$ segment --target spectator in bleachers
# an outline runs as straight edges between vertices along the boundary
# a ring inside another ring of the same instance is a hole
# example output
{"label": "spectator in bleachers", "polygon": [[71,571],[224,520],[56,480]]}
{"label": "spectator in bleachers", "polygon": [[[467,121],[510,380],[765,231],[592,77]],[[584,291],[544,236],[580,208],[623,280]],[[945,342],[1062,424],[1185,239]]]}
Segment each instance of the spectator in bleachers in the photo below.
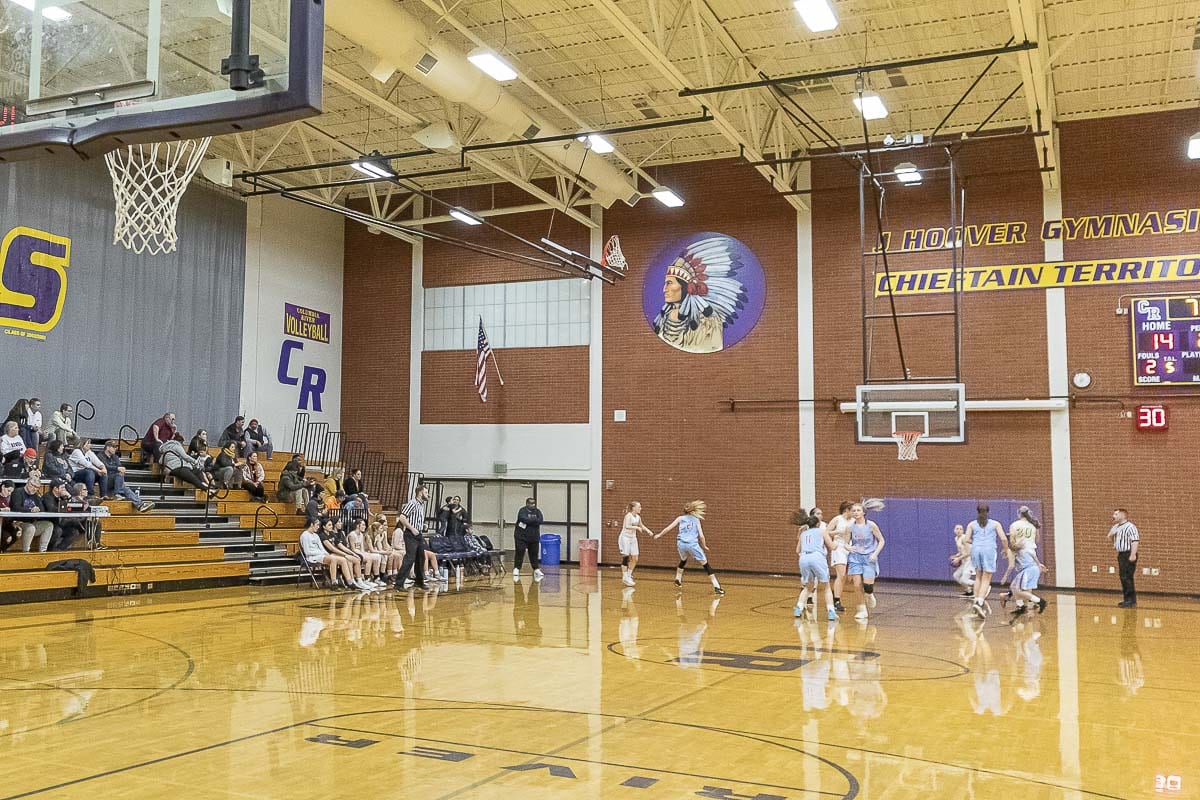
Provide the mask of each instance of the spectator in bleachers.
{"label": "spectator in bleachers", "polygon": [[183,446],[181,436],[175,433],[175,438],[169,439],[160,444],[161,464],[171,477],[181,480],[201,490],[210,491],[216,489],[208,480],[196,460],[187,454]]}
{"label": "spectator in bleachers", "polygon": [[[56,539],[51,543],[50,550],[55,551],[63,551],[71,549],[78,538],[86,533],[85,520],[81,518],[67,517],[60,520]],[[63,509],[66,514],[86,513],[92,509],[87,498],[87,486],[82,483],[75,483],[63,504]]]}
{"label": "spectator in bleachers", "polygon": [[222,448],[231,443],[235,443],[240,453],[244,432],[245,417],[238,415],[235,420],[222,431],[217,444],[218,447]]}
{"label": "spectator in bleachers", "polygon": [[273,445],[271,437],[257,419],[251,419],[243,435],[243,445],[245,453],[256,452],[264,452],[268,460],[273,459]]}
{"label": "spectator in bleachers", "polygon": [[36,398],[28,399],[18,399],[7,416],[6,422],[15,422],[18,426],[19,435],[25,443],[26,448],[32,448],[36,450],[39,445],[41,423],[40,400]]}
{"label": "spectator in bleachers", "polygon": [[[42,502],[43,510],[50,514],[60,514],[66,512],[67,503],[70,498],[70,492],[63,481],[54,480],[49,483],[49,490],[42,495]],[[46,552],[52,549],[61,541],[63,535],[61,525],[64,520],[56,516],[50,517],[45,520],[50,523],[50,536],[41,540],[39,547],[41,552]]]}
{"label": "spectator in bleachers", "polygon": [[353,468],[343,482],[343,488],[348,496],[366,493],[365,486],[363,482],[363,475],[362,470],[358,468]]}
{"label": "spectator in bleachers", "polygon": [[208,454],[208,448],[207,431],[203,429],[199,429],[190,441],[187,450],[188,455],[197,458],[202,455],[207,458]]}
{"label": "spectator in bleachers", "polygon": [[96,487],[107,471],[104,465],[92,450],[90,438],[83,438],[69,456],[68,463],[72,471],[71,482],[83,482],[88,490],[89,496],[97,496]]}
{"label": "spectator in bleachers", "polygon": [[218,487],[229,489],[240,485],[240,466],[238,461],[237,444],[234,440],[225,444],[217,456],[212,468],[212,474]]}
{"label": "spectator in bleachers", "polygon": [[309,500],[305,506],[306,524],[315,519],[325,517],[324,494],[324,488],[318,485],[313,491]]}
{"label": "spectator in bleachers", "polygon": [[340,571],[345,587],[353,583],[353,575],[349,565],[344,557],[333,552],[332,548],[327,546],[319,533],[320,521],[312,521],[307,525],[305,530],[300,537],[300,548],[305,559],[311,565],[324,566],[327,571],[331,588],[335,589],[342,588],[337,579]]}
{"label": "spectator in bleachers", "polygon": [[64,443],[57,439],[48,443],[43,459],[41,472],[45,478],[66,480],[71,477],[71,470],[64,449]]}
{"label": "spectator in bleachers", "polygon": [[4,426],[4,432],[0,439],[0,459],[2,459],[4,477],[20,477],[22,473],[22,461],[27,445],[20,436],[19,426],[16,421],[8,420]]}
{"label": "spectator in bleachers", "polygon": [[[25,484],[16,488],[10,501],[11,510],[22,513],[39,513],[44,511],[41,477],[40,473],[34,472],[28,476]],[[16,525],[21,534],[23,552],[30,552],[30,548],[35,537],[39,540],[39,551],[46,551],[54,531],[54,523],[41,517],[27,520],[17,520]]]}
{"label": "spectator in bleachers", "polygon": [[335,496],[339,494],[345,494],[343,479],[345,472],[343,468],[338,467],[326,475],[324,479],[323,486],[327,494],[331,496]]}
{"label": "spectator in bleachers", "polygon": [[32,448],[28,448],[24,451],[20,469],[22,476],[27,476],[31,471],[39,470],[38,459],[38,451]]}
{"label": "spectator in bleachers", "polygon": [[294,504],[298,514],[305,510],[309,501],[309,492],[305,485],[304,464],[297,453],[282,470],[277,483],[277,490],[279,498],[282,502]]}
{"label": "spectator in bleachers", "polygon": [[265,503],[265,468],[260,464],[258,454],[252,452],[247,455],[246,461],[241,468],[242,488],[246,490],[254,500]]}
{"label": "spectator in bleachers", "polygon": [[106,500],[121,497],[131,502],[139,512],[144,513],[156,507],[153,502],[143,500],[138,492],[125,484],[125,475],[126,469],[121,463],[117,441],[110,440],[106,442],[100,458],[105,468],[105,473],[102,483],[102,495]]}
{"label": "spectator in bleachers", "polygon": [[464,535],[469,531],[470,521],[466,510],[461,504],[460,496],[454,496],[448,501],[445,522],[445,535],[450,536]]}
{"label": "spectator in bleachers", "polygon": [[324,501],[325,513],[328,515],[334,515],[334,512],[340,512],[342,505],[345,500],[345,494],[339,491],[335,495],[331,495],[328,491],[324,492]]}
{"label": "spectator in bleachers", "polygon": [[[175,423],[176,415],[172,412],[168,412],[152,423],[143,438],[141,448],[145,457],[144,462],[149,463],[159,461],[161,449],[164,443],[174,440],[177,435],[177,429]],[[180,446],[181,455],[187,455]]]}
{"label": "spectator in bleachers", "polygon": [[[0,521],[0,552],[6,552],[20,537],[17,524],[14,520],[6,518]],[[11,500],[16,487],[12,480],[4,480],[0,485],[0,510],[12,510]]]}
{"label": "spectator in bleachers", "polygon": [[341,516],[343,523],[348,527],[352,526],[354,522],[360,519],[366,520],[368,516],[368,505],[366,500],[363,495],[355,495],[351,496],[346,496],[341,505]]}
{"label": "spectator in bleachers", "polygon": [[67,445],[72,445],[77,437],[71,421],[72,407],[70,403],[64,403],[52,414],[50,424],[45,427],[44,435],[46,439],[61,441]]}

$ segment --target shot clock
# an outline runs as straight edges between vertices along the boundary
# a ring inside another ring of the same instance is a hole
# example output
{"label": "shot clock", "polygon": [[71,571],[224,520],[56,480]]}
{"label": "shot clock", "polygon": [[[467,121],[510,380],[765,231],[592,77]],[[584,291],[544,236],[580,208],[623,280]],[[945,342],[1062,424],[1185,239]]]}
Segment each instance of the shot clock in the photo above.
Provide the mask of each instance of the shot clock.
{"label": "shot clock", "polygon": [[1134,359],[1134,382],[1136,386],[1162,386],[1200,384],[1200,295],[1181,295],[1168,297],[1136,298],[1132,299],[1132,348]]}

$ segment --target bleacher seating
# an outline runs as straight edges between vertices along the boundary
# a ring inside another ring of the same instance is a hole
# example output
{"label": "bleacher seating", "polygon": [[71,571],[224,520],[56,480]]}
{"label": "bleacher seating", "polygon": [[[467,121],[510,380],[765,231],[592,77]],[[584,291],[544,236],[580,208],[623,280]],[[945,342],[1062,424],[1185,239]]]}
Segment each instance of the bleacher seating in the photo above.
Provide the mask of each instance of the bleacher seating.
{"label": "bleacher seating", "polygon": [[[47,563],[73,558],[90,562],[97,578],[84,592],[85,596],[251,584],[294,583],[302,576],[294,556],[305,519],[291,504],[276,501],[276,480],[292,453],[276,451],[272,460],[261,460],[266,473],[267,504],[257,502],[241,489],[221,493],[206,505],[207,495],[182,482],[164,480],[158,468],[142,464],[139,445],[125,441],[120,450],[128,484],[157,507],[142,515],[126,500],[104,502],[112,516],[104,520],[102,542],[109,549],[38,553],[7,552],[0,555],[0,604],[72,597],[78,579],[74,571],[46,571]],[[101,449],[103,439],[94,439],[96,449]],[[372,503],[372,513],[378,513],[378,503]]]}

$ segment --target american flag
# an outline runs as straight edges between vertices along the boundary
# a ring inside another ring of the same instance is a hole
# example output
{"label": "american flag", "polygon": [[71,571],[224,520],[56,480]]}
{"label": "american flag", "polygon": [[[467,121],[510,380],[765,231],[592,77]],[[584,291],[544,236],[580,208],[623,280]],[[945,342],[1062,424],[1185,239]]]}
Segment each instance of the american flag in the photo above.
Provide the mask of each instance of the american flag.
{"label": "american flag", "polygon": [[477,366],[475,378],[475,384],[482,403],[486,403],[488,394],[487,389],[487,375],[486,370],[488,358],[492,356],[492,350],[483,326],[482,318],[480,317],[477,345]]}

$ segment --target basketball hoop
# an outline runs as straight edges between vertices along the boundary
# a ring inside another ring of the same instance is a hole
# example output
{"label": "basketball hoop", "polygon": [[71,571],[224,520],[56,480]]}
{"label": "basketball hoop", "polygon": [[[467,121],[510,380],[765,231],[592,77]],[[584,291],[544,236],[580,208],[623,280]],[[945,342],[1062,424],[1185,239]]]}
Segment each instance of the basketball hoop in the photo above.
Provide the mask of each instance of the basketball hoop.
{"label": "basketball hoop", "polygon": [[202,161],[211,139],[207,137],[202,139],[126,146],[110,152],[104,156],[112,179],[116,211],[113,244],[120,244],[132,252],[156,255],[175,251],[178,240],[176,224],[181,198]]}
{"label": "basketball hoop", "polygon": [[600,265],[608,267],[624,272],[628,270],[628,263],[621,250],[618,235],[613,235],[607,241],[603,249]]}
{"label": "basketball hoop", "polygon": [[893,433],[899,449],[898,460],[903,461],[913,461],[918,460],[917,447],[920,439],[924,434],[919,431],[898,431]]}

